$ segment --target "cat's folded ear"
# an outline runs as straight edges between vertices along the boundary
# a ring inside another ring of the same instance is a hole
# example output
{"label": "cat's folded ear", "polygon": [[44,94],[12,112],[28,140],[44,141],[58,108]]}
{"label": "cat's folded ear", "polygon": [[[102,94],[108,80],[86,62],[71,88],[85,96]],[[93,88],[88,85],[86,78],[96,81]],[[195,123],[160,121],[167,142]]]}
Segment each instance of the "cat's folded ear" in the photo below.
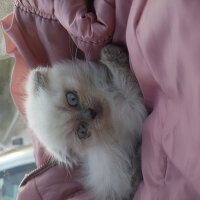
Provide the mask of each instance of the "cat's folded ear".
{"label": "cat's folded ear", "polygon": [[35,91],[36,90],[38,90],[40,88],[45,89],[47,87],[48,83],[48,70],[45,68],[38,68],[40,69],[36,69],[34,73]]}

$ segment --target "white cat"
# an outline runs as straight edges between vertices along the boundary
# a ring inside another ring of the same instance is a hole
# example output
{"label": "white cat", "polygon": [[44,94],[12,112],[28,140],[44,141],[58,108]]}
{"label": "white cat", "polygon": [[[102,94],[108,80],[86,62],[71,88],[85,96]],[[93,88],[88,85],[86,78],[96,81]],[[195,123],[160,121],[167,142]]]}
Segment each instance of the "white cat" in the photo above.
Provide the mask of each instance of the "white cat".
{"label": "white cat", "polygon": [[69,167],[79,164],[83,176],[80,180],[91,198],[97,200],[126,200],[131,198],[135,191],[141,179],[140,160],[141,130],[142,124],[146,116],[146,111],[138,84],[135,78],[130,71],[129,67],[128,56],[122,48],[112,45],[108,45],[102,49],[100,62],[88,62],[80,60],[71,61],[69,60],[53,65],[52,68],[40,67],[31,71],[27,81],[26,87],[27,97],[25,103],[25,108],[29,125],[50,154],[58,161],[64,163]]}

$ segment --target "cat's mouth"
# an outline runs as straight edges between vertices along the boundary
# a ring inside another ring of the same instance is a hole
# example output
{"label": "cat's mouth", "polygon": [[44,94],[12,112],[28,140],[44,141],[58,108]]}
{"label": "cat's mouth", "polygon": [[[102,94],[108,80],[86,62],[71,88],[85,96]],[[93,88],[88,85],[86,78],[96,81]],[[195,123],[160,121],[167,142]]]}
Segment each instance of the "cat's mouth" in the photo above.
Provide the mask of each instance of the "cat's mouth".
{"label": "cat's mouth", "polygon": [[63,161],[67,164],[69,164],[69,166],[76,165],[77,165],[78,158],[77,157],[77,156],[74,151],[73,152],[71,148],[65,155],[65,161]]}
{"label": "cat's mouth", "polygon": [[72,162],[70,157],[66,155],[65,157],[67,162],[71,163]]}

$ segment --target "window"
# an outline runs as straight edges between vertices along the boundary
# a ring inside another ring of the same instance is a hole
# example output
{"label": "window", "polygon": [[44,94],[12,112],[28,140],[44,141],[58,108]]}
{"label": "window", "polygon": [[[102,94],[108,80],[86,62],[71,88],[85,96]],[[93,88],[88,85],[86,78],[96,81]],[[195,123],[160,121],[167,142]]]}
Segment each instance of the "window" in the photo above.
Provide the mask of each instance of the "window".
{"label": "window", "polygon": [[6,134],[8,134],[8,129],[11,124],[11,123],[16,112],[16,110],[11,97],[9,88],[10,74],[11,76],[12,67],[14,63],[14,59],[12,58],[8,58],[2,59],[0,61],[0,140],[3,144],[6,139]]}
{"label": "window", "polygon": [[31,164],[28,164],[20,166],[10,169],[4,171],[0,171],[0,199],[3,200],[12,200],[16,199],[17,194],[19,185],[22,180],[24,176],[24,174],[28,173],[34,169],[36,167],[34,163],[29,163]]}

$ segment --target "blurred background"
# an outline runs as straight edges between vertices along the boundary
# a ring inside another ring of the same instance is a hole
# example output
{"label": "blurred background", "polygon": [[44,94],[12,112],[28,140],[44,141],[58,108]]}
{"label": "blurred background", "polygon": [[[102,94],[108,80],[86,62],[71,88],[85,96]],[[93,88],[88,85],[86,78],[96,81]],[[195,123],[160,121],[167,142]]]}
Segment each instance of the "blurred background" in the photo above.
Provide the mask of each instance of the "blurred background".
{"label": "blurred background", "polygon": [[[10,94],[10,79],[13,67],[15,63],[15,59],[10,57],[6,53],[5,43],[2,31],[0,27],[0,200],[15,200],[16,198],[19,185],[23,178],[25,174],[30,172],[36,167],[34,162],[33,151],[31,143],[31,138],[27,127],[16,109]],[[9,13],[13,12],[14,0],[0,0],[0,19],[6,17]]]}

